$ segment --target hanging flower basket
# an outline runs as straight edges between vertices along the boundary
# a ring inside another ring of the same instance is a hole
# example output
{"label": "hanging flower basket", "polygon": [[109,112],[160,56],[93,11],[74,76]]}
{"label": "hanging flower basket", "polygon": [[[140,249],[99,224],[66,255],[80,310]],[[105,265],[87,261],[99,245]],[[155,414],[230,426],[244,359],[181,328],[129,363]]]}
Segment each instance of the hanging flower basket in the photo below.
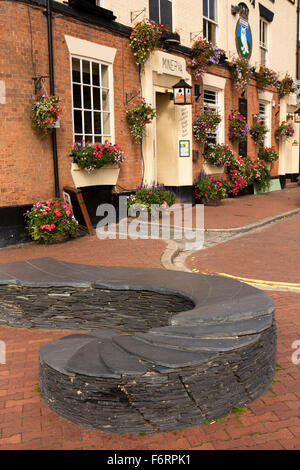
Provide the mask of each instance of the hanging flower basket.
{"label": "hanging flower basket", "polygon": [[284,78],[279,82],[277,84],[278,94],[279,92],[279,98],[283,98],[285,96],[296,92],[296,88],[294,85],[294,81],[292,77],[288,74],[286,74]]}
{"label": "hanging flower basket", "polygon": [[258,157],[259,159],[264,161],[268,163],[272,163],[278,160],[279,156],[275,151],[273,148],[265,147],[264,147],[259,150]]}
{"label": "hanging flower basket", "polygon": [[222,56],[224,58],[225,52],[214,45],[210,42],[204,39],[200,38],[199,40],[195,41],[191,49],[192,57],[190,64],[190,66],[196,79],[198,79],[206,72],[209,65],[215,64],[219,64]]}
{"label": "hanging flower basket", "polygon": [[134,106],[126,112],[126,116],[127,122],[130,128],[131,134],[136,142],[140,142],[142,139],[145,132],[145,125],[151,123],[153,119],[156,115],[156,111],[151,105],[146,103],[145,99],[141,95],[136,101]]}
{"label": "hanging flower basket", "polygon": [[250,79],[253,78],[253,71],[247,59],[240,58],[236,58],[229,62],[229,68],[231,75],[233,81],[234,87],[242,93],[246,91],[250,83]]}
{"label": "hanging flower basket", "polygon": [[39,93],[33,101],[32,106],[32,126],[38,130],[41,134],[42,138],[45,138],[47,134],[51,132],[54,127],[59,127],[60,125],[56,124],[60,117],[62,113],[62,109],[60,105],[61,99],[57,96],[53,96],[55,95],[49,97],[43,94]]}
{"label": "hanging flower basket", "polygon": [[205,143],[212,133],[213,134],[215,132],[222,119],[220,113],[216,110],[208,109],[201,114],[196,114],[193,124],[193,131],[195,139],[200,142]]}
{"label": "hanging flower basket", "polygon": [[228,136],[230,140],[239,140],[241,141],[246,140],[248,132],[249,132],[249,127],[244,116],[243,116],[237,111],[230,113],[228,117],[229,121],[229,129]]}
{"label": "hanging flower basket", "polygon": [[218,144],[214,145],[208,145],[203,154],[203,158],[210,164],[218,167],[223,166],[228,166],[233,159],[234,159],[234,155],[233,152],[229,146],[224,144]]}
{"label": "hanging flower basket", "polygon": [[295,130],[293,127],[292,123],[287,123],[286,121],[282,121],[282,122],[275,132],[275,136],[277,140],[281,139],[284,140],[294,136]]}
{"label": "hanging flower basket", "polygon": [[130,46],[133,52],[135,59],[137,65],[143,67],[146,61],[155,48],[159,45],[159,41],[161,37],[162,33],[161,27],[155,22],[151,20],[146,19],[136,24],[131,33],[130,40]]}
{"label": "hanging flower basket", "polygon": [[260,66],[259,70],[256,74],[257,81],[257,85],[262,88],[269,86],[277,87],[279,77],[277,73],[271,69],[265,66]]}
{"label": "hanging flower basket", "polygon": [[256,119],[254,123],[252,125],[249,131],[250,134],[252,138],[257,145],[262,146],[264,142],[266,133],[268,132],[268,130],[265,125],[261,119]]}

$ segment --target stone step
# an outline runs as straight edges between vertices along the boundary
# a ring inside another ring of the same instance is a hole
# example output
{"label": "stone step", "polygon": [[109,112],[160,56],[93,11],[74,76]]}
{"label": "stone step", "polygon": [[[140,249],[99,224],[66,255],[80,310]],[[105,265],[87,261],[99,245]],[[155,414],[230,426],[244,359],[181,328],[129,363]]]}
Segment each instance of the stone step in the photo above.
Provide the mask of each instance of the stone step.
{"label": "stone step", "polygon": [[149,330],[149,334],[157,335],[176,336],[185,336],[197,338],[209,338],[213,339],[220,338],[231,338],[250,335],[261,332],[270,327],[273,321],[273,315],[266,315],[261,317],[244,320],[233,322],[220,322],[213,324],[206,325],[204,324],[199,324],[192,326],[170,326],[159,328],[154,328]]}
{"label": "stone step", "polygon": [[119,347],[133,355],[155,364],[173,368],[190,366],[207,362],[215,357],[216,353],[200,352],[191,352],[176,350],[168,348],[165,348],[143,342],[133,335],[123,335],[113,338],[113,342],[119,346]]}
{"label": "stone step", "polygon": [[144,333],[140,334],[135,334],[135,337],[144,342],[167,348],[188,351],[202,351],[209,352],[207,351],[217,352],[228,351],[238,349],[251,344],[257,341],[260,335],[254,335],[236,338],[237,339],[208,339],[190,338],[175,336],[161,336],[156,334]]}

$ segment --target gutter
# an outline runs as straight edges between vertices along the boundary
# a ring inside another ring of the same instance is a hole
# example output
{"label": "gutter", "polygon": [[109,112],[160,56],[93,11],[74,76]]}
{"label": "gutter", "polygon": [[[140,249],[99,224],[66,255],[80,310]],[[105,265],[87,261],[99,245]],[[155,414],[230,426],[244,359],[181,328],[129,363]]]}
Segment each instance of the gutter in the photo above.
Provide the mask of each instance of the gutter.
{"label": "gutter", "polygon": [[[54,96],[54,76],[53,53],[53,45],[52,22],[52,17],[51,0],[47,0],[46,9],[45,13],[47,17],[48,41],[49,66],[50,86],[50,94]],[[52,147],[53,157],[54,175],[55,195],[58,199],[60,195],[59,186],[58,163],[57,151],[57,147],[56,130],[57,129],[53,128],[52,135]]]}

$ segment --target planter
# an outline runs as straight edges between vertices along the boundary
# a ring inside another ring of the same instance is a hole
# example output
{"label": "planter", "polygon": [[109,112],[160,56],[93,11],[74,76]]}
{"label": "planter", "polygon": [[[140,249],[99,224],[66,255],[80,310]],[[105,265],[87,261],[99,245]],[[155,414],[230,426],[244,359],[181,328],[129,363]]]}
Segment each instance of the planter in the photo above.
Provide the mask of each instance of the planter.
{"label": "planter", "polygon": [[167,45],[171,45],[180,44],[180,37],[178,33],[174,33],[163,30],[161,37],[161,40],[163,44]]}
{"label": "planter", "polygon": [[71,239],[72,238],[68,235],[70,234],[58,233],[52,236],[54,237],[46,241],[44,240],[40,240],[36,243],[45,245],[52,244],[56,244],[63,243]]}
{"label": "planter", "polygon": [[72,163],[71,169],[71,173],[75,188],[91,186],[97,186],[108,185],[112,186],[116,185],[119,175],[120,169],[117,165],[111,164],[104,165],[102,168],[94,170],[90,174],[86,171],[81,169],[76,163]]}
{"label": "planter", "polygon": [[221,200],[220,198],[214,199],[208,199],[204,198],[203,197],[202,202],[205,206],[217,206],[221,205],[222,198]]}
{"label": "planter", "polygon": [[48,126],[51,128],[60,128],[60,119],[58,119],[51,125]]}

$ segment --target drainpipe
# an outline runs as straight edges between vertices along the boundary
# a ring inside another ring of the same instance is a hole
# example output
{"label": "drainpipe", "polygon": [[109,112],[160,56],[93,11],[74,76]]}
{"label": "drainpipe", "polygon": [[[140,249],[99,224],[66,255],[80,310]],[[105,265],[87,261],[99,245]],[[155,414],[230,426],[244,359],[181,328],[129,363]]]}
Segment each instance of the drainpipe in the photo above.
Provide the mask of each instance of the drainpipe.
{"label": "drainpipe", "polygon": [[[296,62],[297,60],[296,67],[296,79],[299,80],[299,22],[300,4],[300,0],[298,0],[297,3],[297,30],[296,47],[297,45],[296,52]],[[299,147],[299,175],[300,173],[300,145]]]}
{"label": "drainpipe", "polygon": [[[46,14],[47,18],[48,40],[49,67],[50,85],[50,94],[54,96],[54,77],[53,54],[53,46],[52,23],[52,19],[51,0],[47,0],[47,5]],[[53,156],[54,174],[55,196],[58,197],[60,196],[59,187],[58,162],[57,151],[56,129],[53,127],[52,135],[52,146]]]}

